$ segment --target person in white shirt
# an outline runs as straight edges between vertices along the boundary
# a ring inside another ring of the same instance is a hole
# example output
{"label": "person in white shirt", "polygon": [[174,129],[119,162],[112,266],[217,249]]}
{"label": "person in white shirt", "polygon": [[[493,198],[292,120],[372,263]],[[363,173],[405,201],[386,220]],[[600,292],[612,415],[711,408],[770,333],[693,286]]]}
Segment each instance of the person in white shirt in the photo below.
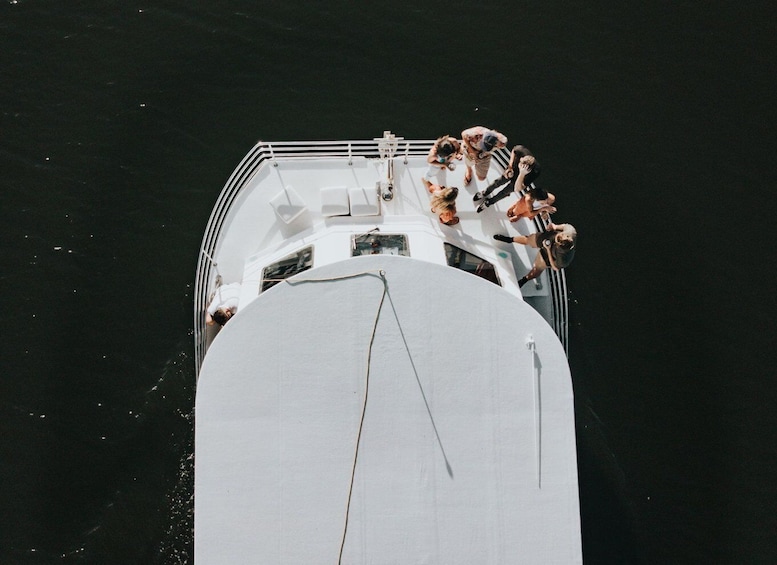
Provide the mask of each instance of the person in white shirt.
{"label": "person in white shirt", "polygon": [[218,286],[215,291],[210,303],[207,308],[206,317],[206,324],[213,325],[217,324],[223,326],[237,311],[241,287],[241,283],[237,282]]}
{"label": "person in white shirt", "polygon": [[454,170],[456,165],[455,161],[462,159],[463,153],[459,141],[448,135],[438,137],[427,155],[427,161],[429,164],[429,168],[422,179],[430,180],[442,169]]}
{"label": "person in white shirt", "polygon": [[494,150],[505,146],[507,142],[507,137],[501,133],[482,126],[474,126],[461,132],[466,170],[463,184],[468,185],[472,180],[472,168],[474,167],[477,178],[481,181],[485,180],[491,162],[492,154]]}

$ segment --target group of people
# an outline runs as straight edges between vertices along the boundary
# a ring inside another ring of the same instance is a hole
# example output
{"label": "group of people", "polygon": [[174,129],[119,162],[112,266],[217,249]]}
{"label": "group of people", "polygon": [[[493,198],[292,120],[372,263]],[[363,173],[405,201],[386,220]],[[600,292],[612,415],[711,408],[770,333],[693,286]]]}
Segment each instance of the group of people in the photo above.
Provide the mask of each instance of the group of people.
{"label": "group of people", "polygon": [[[431,195],[431,212],[438,214],[440,223],[450,226],[460,223],[456,208],[458,188],[439,185],[431,180],[442,169],[455,170],[457,160],[464,160],[465,167],[464,184],[469,186],[475,174],[479,181],[485,181],[494,150],[507,146],[507,138],[500,132],[481,126],[475,126],[461,132],[461,141],[449,135],[442,136],[435,141],[427,157],[429,169],[421,180]],[[540,165],[532,153],[522,145],[517,145],[512,149],[509,163],[502,175],[484,189],[474,194],[473,201],[478,204],[475,212],[479,213],[515,192],[519,199],[508,208],[507,216],[511,223],[523,218],[531,219],[540,214],[546,219],[557,210],[554,206],[555,196],[538,187],[534,183],[541,171]],[[499,234],[492,236],[499,241],[527,245],[539,249],[532,270],[518,282],[520,287],[537,277],[548,267],[557,270],[567,267],[574,256],[577,232],[571,224],[556,224],[549,222],[547,232],[514,236]]]}
{"label": "group of people", "polygon": [[[431,195],[431,212],[437,214],[441,223],[450,226],[456,225],[461,221],[457,215],[456,202],[459,191],[457,187],[443,186],[431,181],[441,169],[454,170],[458,161],[463,159],[465,167],[464,184],[469,185],[475,176],[485,182],[494,150],[507,146],[507,138],[500,132],[481,126],[475,126],[461,132],[461,141],[449,135],[442,136],[435,141],[427,156],[429,169],[421,180]],[[523,218],[531,219],[540,214],[548,220],[548,214],[556,212],[554,195],[545,191],[534,184],[541,171],[539,163],[531,152],[521,144],[512,148],[509,164],[502,175],[484,189],[474,194],[473,201],[478,204],[475,212],[479,213],[515,192],[518,198],[507,210],[507,216],[511,223]],[[502,242],[528,245],[539,250],[530,272],[519,281],[519,287],[537,277],[548,267],[557,270],[567,267],[574,256],[577,232],[571,224],[556,224],[549,222],[547,231],[524,236],[494,235],[494,239]],[[223,325],[236,313],[240,291],[239,282],[226,285],[218,286],[207,309],[206,323]]]}

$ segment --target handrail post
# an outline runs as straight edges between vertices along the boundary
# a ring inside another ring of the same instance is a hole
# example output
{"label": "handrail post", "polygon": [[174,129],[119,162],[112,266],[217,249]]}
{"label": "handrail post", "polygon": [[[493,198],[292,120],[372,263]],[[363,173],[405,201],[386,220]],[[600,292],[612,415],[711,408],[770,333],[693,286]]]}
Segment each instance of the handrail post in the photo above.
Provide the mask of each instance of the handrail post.
{"label": "handrail post", "polygon": [[278,165],[277,161],[276,161],[274,152],[273,147],[271,143],[267,143],[267,146],[270,152],[270,159],[274,167],[277,167]]}

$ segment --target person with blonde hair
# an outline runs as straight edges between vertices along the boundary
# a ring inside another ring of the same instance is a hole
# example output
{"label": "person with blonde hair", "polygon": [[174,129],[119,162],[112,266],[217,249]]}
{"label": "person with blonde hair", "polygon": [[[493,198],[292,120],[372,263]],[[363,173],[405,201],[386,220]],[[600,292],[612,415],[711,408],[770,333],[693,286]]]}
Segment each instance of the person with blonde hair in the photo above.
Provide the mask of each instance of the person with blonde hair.
{"label": "person with blonde hair", "polygon": [[457,212],[455,200],[458,195],[458,187],[447,187],[434,184],[425,179],[422,179],[426,188],[431,194],[431,212],[439,214],[439,221],[446,225],[452,226],[458,224],[460,220],[457,216]]}
{"label": "person with blonde hair", "polygon": [[574,257],[577,237],[577,230],[570,224],[557,224],[550,223],[546,232],[532,234],[528,236],[519,235],[511,237],[506,235],[498,234],[493,236],[495,240],[510,243],[517,243],[530,246],[539,249],[532,268],[528,274],[519,280],[519,288],[527,282],[537,277],[548,267],[557,271],[568,266]]}

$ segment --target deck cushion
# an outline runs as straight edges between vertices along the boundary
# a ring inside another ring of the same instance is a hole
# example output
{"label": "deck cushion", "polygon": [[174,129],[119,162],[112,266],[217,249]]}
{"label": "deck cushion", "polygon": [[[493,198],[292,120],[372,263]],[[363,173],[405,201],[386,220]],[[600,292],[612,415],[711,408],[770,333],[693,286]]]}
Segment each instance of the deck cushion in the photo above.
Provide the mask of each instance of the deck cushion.
{"label": "deck cushion", "polygon": [[299,194],[290,185],[271,199],[270,204],[274,209],[278,216],[287,224],[292,222],[307,210],[306,204]]}
{"label": "deck cushion", "polygon": [[325,216],[349,215],[350,211],[350,203],[348,189],[344,186],[323,187],[320,192],[321,202],[321,214]]}
{"label": "deck cushion", "polygon": [[373,186],[368,187],[358,187],[349,189],[350,211],[352,216],[368,216],[380,214],[380,204],[377,189]]}

